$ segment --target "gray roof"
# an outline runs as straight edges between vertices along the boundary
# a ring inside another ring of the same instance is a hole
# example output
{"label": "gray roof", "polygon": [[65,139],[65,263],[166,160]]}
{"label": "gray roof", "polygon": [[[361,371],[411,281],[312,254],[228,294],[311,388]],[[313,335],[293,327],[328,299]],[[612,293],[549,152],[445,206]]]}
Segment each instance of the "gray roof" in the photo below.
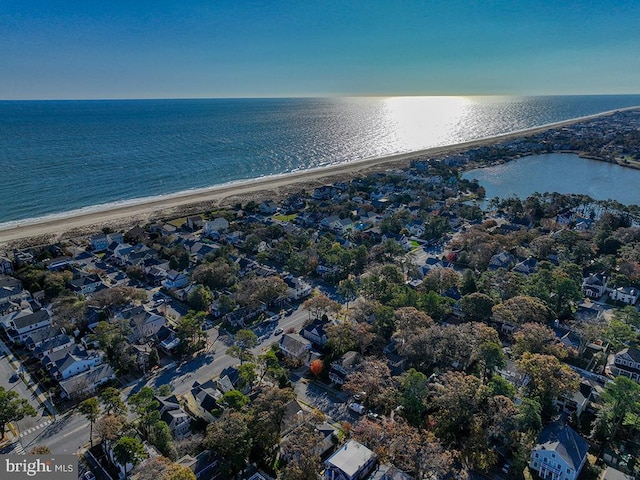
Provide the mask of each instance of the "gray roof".
{"label": "gray roof", "polygon": [[560,455],[571,468],[578,470],[587,454],[588,448],[587,442],[570,427],[559,422],[552,422],[543,429],[538,438],[535,450],[547,450],[554,451]]}
{"label": "gray roof", "polygon": [[26,315],[14,318],[13,321],[17,330],[49,320],[49,313],[45,310],[39,310],[39,311]]}
{"label": "gray roof", "polygon": [[376,458],[375,453],[363,445],[353,440],[351,440],[346,443],[326,461],[327,465],[337,468],[350,477],[351,477],[370,461]]}
{"label": "gray roof", "polygon": [[86,372],[81,373],[68,379],[60,381],[60,386],[66,391],[68,395],[72,395],[76,392],[104,383],[109,379],[114,378],[115,374],[112,368],[107,364],[102,364]]}

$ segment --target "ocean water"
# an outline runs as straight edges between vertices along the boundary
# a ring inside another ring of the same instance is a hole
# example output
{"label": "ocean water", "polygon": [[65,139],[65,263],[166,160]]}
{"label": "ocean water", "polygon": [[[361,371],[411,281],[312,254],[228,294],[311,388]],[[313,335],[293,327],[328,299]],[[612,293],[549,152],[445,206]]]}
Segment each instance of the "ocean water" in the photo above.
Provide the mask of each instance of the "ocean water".
{"label": "ocean water", "polygon": [[384,97],[307,99],[220,99],[88,101],[0,101],[0,226],[36,218],[59,215],[78,210],[88,210],[196,189],[372,157],[458,143],[625,107],[640,105],[640,95],[616,96],[488,97]]}

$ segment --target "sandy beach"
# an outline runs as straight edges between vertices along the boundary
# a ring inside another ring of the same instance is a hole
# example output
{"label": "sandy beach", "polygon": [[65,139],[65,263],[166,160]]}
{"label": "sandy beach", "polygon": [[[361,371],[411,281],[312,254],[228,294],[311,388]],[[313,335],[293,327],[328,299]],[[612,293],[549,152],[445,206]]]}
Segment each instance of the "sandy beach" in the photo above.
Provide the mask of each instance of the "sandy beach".
{"label": "sandy beach", "polygon": [[497,136],[458,144],[399,154],[372,158],[276,176],[261,178],[184,194],[164,197],[139,203],[115,207],[106,210],[59,217],[38,221],[26,220],[18,225],[0,229],[0,245],[11,247],[22,244],[37,245],[64,239],[88,235],[107,226],[113,229],[120,229],[139,224],[145,224],[156,219],[167,219],[246,202],[251,200],[276,199],[303,189],[308,190],[331,182],[348,180],[357,176],[407,165],[410,160],[422,157],[431,157],[461,151],[478,146],[486,145],[580,122],[590,119],[612,114],[620,109]]}

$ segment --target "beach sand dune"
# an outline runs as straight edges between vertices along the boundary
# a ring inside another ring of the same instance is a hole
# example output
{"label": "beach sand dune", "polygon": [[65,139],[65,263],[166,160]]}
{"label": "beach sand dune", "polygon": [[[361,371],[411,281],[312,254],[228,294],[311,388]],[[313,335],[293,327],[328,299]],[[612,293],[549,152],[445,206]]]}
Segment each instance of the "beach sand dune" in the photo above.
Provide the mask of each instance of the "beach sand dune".
{"label": "beach sand dune", "polygon": [[613,113],[612,111],[484,139],[464,143],[393,155],[372,158],[307,170],[215,187],[201,191],[151,200],[139,203],[113,207],[105,210],[33,221],[26,220],[17,225],[0,229],[0,245],[10,248],[26,245],[44,244],[67,238],[86,236],[105,228],[119,229],[138,224],[145,224],[153,220],[174,218],[188,214],[209,211],[220,207],[266,199],[277,200],[287,194],[310,189],[336,181],[343,181],[374,172],[405,166],[413,159],[434,157],[466,150],[473,147],[492,144],[575,123]]}

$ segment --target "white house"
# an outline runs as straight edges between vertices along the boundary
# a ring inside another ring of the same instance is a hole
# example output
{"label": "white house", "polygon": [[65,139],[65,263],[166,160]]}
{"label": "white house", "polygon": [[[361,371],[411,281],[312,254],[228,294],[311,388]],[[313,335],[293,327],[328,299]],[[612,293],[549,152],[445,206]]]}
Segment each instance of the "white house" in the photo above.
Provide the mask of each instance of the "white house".
{"label": "white house", "polygon": [[203,234],[206,236],[213,234],[215,232],[222,232],[228,230],[229,226],[229,222],[225,218],[221,217],[218,217],[214,219],[205,223],[203,230]]}
{"label": "white house", "polygon": [[537,472],[540,477],[546,480],[575,480],[578,476],[587,459],[588,443],[570,427],[556,421],[545,426],[539,436],[530,456],[529,467]]}
{"label": "white house", "polygon": [[639,295],[639,290],[634,288],[628,287],[619,287],[610,290],[609,297],[613,300],[620,301],[629,305],[634,305],[637,303]]}
{"label": "white house", "polygon": [[29,309],[15,312],[6,317],[3,324],[7,335],[12,342],[17,343],[24,342],[31,334],[39,329],[49,326],[52,323],[49,314],[46,310],[41,310],[33,312]]}
{"label": "white house", "polygon": [[162,286],[168,289],[181,288],[187,286],[189,283],[189,279],[186,273],[182,272],[178,272],[174,270],[170,270],[167,274],[166,278],[162,282]]}
{"label": "white house", "polygon": [[613,362],[609,364],[609,368],[612,374],[616,376],[625,376],[638,382],[640,382],[640,349],[636,348],[625,348],[614,355]]}
{"label": "white house", "polygon": [[608,279],[604,273],[600,273],[596,274],[592,274],[588,277],[583,280],[582,289],[584,295],[591,298],[600,298],[606,292],[608,281]]}
{"label": "white house", "polygon": [[363,445],[353,440],[351,440],[346,443],[329,458],[325,462],[326,469],[324,476],[325,480],[362,480],[368,477],[375,467],[377,463],[377,457],[375,453]]}
{"label": "white house", "polygon": [[93,393],[97,387],[117,377],[111,366],[107,364],[102,364],[94,368],[65,380],[60,381],[61,392],[61,396],[70,398]]}

